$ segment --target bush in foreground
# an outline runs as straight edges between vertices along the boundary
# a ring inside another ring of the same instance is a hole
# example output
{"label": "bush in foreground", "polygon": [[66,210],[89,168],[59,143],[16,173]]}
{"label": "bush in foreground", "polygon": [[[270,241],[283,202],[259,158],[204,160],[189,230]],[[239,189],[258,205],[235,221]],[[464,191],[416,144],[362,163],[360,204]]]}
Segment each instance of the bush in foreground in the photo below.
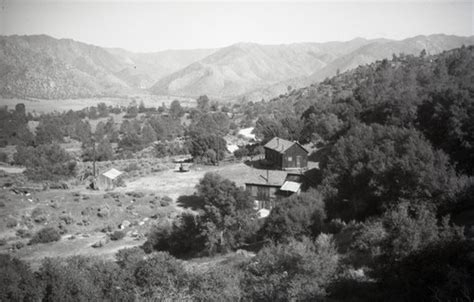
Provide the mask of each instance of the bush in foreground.
{"label": "bush in foreground", "polygon": [[268,239],[280,242],[292,238],[300,239],[303,237],[317,236],[321,231],[326,215],[324,208],[324,203],[320,194],[315,191],[310,191],[298,195],[294,195],[277,204],[272,210],[269,216],[265,221],[264,227],[260,232],[262,237]]}
{"label": "bush in foreground", "polygon": [[30,268],[23,262],[6,254],[0,254],[0,301],[36,301],[40,300],[41,288]]}
{"label": "bush in foreground", "polygon": [[288,244],[271,245],[262,249],[252,261],[252,262],[245,267],[245,278],[243,278],[244,290],[248,300],[257,301],[311,301],[322,299],[326,294],[326,289],[335,277],[338,267],[339,257],[332,239],[329,235],[321,234],[314,242],[304,237],[302,241],[291,240]]}
{"label": "bush in foreground", "polygon": [[125,237],[125,233],[122,231],[114,231],[114,232],[110,234],[110,239],[114,241],[120,240],[124,238]]}
{"label": "bush in foreground", "polygon": [[28,244],[46,243],[57,241],[61,240],[61,236],[58,230],[52,227],[45,227],[38,231],[32,238]]}

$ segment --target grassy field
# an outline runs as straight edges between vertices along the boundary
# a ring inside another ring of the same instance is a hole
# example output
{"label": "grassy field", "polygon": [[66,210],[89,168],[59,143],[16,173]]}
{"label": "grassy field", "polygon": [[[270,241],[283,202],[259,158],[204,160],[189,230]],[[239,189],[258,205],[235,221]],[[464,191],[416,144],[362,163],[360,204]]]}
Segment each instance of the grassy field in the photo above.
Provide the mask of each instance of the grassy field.
{"label": "grassy field", "polygon": [[[162,202],[162,197],[153,193],[133,192],[128,191],[127,193],[90,191],[80,188],[74,188],[67,190],[32,191],[27,194],[15,192],[6,188],[2,188],[0,200],[0,238],[2,242],[0,253],[11,253],[18,257],[37,264],[44,257],[79,255],[92,255],[110,257],[120,248],[142,244],[145,239],[145,235],[153,224],[167,219],[171,220],[177,212],[173,203]],[[27,245],[33,233],[44,227],[54,227],[64,230],[63,238],[57,242],[45,244]],[[123,228],[126,237],[118,241],[108,241],[107,233],[118,231],[120,225],[125,222],[130,225]],[[92,244],[103,241],[105,246],[93,249]]]}
{"label": "grassy field", "polygon": [[243,163],[236,163],[217,166],[205,166],[197,165],[193,166],[189,172],[177,172],[176,169],[171,169],[155,173],[151,175],[139,178],[128,183],[126,187],[122,188],[117,188],[117,190],[124,192],[137,190],[141,190],[149,192],[154,192],[157,194],[169,196],[174,199],[182,195],[190,195],[194,193],[196,185],[206,172],[214,172],[218,173],[224,177],[235,181],[238,186],[243,186],[245,181],[245,176],[253,170]]}
{"label": "grassy field", "polygon": [[[208,172],[214,172],[235,182],[238,186],[243,187],[246,181],[266,175],[266,171],[253,168],[241,162],[211,166],[193,165],[189,172],[177,172],[177,169],[165,168],[160,171],[147,170],[125,180],[126,186],[117,188],[109,192],[87,190],[84,183],[72,185],[66,190],[51,190],[23,193],[15,192],[4,185],[13,180],[13,174],[4,174],[0,179],[0,243],[0,253],[10,253],[37,266],[44,257],[80,255],[90,255],[108,258],[112,258],[115,252],[122,248],[143,244],[147,233],[153,225],[172,221],[176,215],[186,209],[195,210],[190,204],[182,203],[180,196],[192,197],[201,178]],[[31,235],[45,226],[58,227],[64,230],[63,238],[57,242],[45,244],[28,245]],[[122,230],[127,235],[119,241],[108,241],[108,234],[117,230],[124,221],[131,223]],[[104,246],[97,248],[91,247],[98,242],[103,242]],[[145,166],[139,165],[143,171],[151,163],[145,162]],[[286,173],[282,171],[271,171],[271,173]],[[163,201],[170,196],[171,201]]]}
{"label": "grassy field", "polygon": [[[37,266],[44,257],[80,255],[91,255],[109,258],[121,248],[143,244],[146,235],[152,225],[172,220],[178,213],[184,210],[176,200],[182,195],[192,195],[195,191],[195,187],[206,172],[216,172],[234,181],[240,186],[244,186],[244,181],[249,173],[255,173],[254,169],[242,163],[231,163],[219,166],[193,166],[189,172],[182,173],[169,169],[126,180],[126,186],[117,188],[110,192],[93,191],[87,190],[83,184],[64,190],[31,191],[27,194],[15,192],[4,186],[11,178],[10,174],[4,174],[2,178],[3,184],[0,190],[0,239],[2,243],[0,253],[11,253]],[[40,229],[49,226],[64,229],[63,238],[57,242],[45,244],[28,245],[31,236]],[[108,241],[107,233],[119,230],[119,226],[125,220],[131,224],[122,230],[127,234],[121,241]],[[103,247],[93,249],[92,244],[102,241],[106,243]],[[168,204],[162,201],[165,196],[171,197],[172,201]]]}
{"label": "grassy field", "polygon": [[59,112],[71,110],[77,111],[87,107],[94,106],[101,102],[113,106],[117,105],[122,106],[128,106],[135,99],[138,105],[142,100],[146,107],[158,107],[164,104],[168,107],[174,99],[179,100],[182,106],[189,107],[195,107],[196,103],[194,99],[189,98],[166,96],[160,96],[144,94],[140,95],[133,95],[121,98],[113,97],[94,98],[72,99],[53,100],[37,99],[2,98],[0,98],[0,106],[8,106],[9,109],[13,109],[17,103],[24,103],[26,107],[27,112],[48,113],[56,111]]}

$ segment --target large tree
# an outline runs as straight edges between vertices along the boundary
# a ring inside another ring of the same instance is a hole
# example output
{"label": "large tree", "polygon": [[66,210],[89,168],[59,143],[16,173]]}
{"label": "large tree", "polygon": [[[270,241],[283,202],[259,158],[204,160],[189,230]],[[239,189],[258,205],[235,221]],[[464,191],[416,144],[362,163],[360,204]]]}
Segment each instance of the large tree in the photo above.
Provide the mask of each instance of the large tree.
{"label": "large tree", "polygon": [[211,164],[216,164],[223,159],[226,151],[227,151],[226,142],[222,137],[218,135],[206,134],[195,134],[190,138],[189,145],[189,150],[191,155],[198,161]]}
{"label": "large tree", "polygon": [[418,109],[418,125],[421,130],[435,147],[439,148],[447,153],[455,164],[458,171],[471,175],[474,175],[474,98],[469,90],[460,90],[452,87],[448,89],[434,92],[430,96]]}
{"label": "large tree", "polygon": [[50,144],[46,145],[41,145],[35,148],[31,147],[17,146],[17,152],[14,157],[16,163],[26,166],[25,174],[30,178],[34,180],[57,180],[69,178],[74,175],[75,171],[76,163],[75,159],[66,151],[57,144]]}
{"label": "large tree", "polygon": [[297,241],[293,239],[283,244],[273,244],[263,248],[245,268],[245,275],[243,281],[246,298],[251,301],[321,301],[327,294],[326,289],[336,275],[339,259],[335,246],[330,236],[322,234],[313,242],[307,238]]}
{"label": "large tree", "polygon": [[180,103],[178,100],[174,100],[170,105],[170,107],[169,111],[170,115],[173,119],[177,119],[183,116],[185,112]]}
{"label": "large tree", "polygon": [[324,178],[323,184],[321,188],[325,194],[327,210],[332,217],[337,216],[347,219],[357,218],[362,219],[368,216],[381,213],[388,206],[403,200],[409,200],[413,202],[420,200],[428,200],[437,205],[444,204],[452,199],[456,190],[456,175],[445,154],[440,151],[435,151],[417,130],[375,124],[370,126],[362,124],[353,128],[344,136],[340,138],[330,151],[327,161],[322,163]]}
{"label": "large tree", "polygon": [[215,173],[206,173],[197,186],[198,195],[203,198],[204,206],[202,217],[203,228],[203,232],[206,238],[206,248],[209,253],[221,252],[236,247],[244,241],[248,226],[255,218],[255,214],[253,208],[253,203],[249,197],[247,192],[237,187],[235,183],[223,178],[219,175]]}
{"label": "large tree", "polygon": [[292,196],[279,202],[271,211],[269,217],[266,218],[265,223],[261,231],[262,237],[277,241],[283,241],[292,238],[300,239],[304,236],[309,237],[314,235],[318,235],[321,231],[324,220],[326,216],[324,208],[324,203],[321,195],[316,190],[311,191]]}

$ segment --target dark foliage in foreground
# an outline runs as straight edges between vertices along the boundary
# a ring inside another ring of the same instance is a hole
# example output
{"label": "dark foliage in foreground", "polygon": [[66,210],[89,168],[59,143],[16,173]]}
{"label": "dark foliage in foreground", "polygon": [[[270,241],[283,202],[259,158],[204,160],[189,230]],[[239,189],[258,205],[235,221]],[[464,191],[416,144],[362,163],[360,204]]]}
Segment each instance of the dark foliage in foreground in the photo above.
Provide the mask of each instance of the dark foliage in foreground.
{"label": "dark foliage in foreground", "polygon": [[46,243],[52,242],[60,240],[61,236],[58,230],[52,227],[46,227],[41,229],[36,233],[34,235],[31,239],[29,243],[29,244]]}
{"label": "dark foliage in foreground", "polygon": [[375,124],[370,126],[361,124],[352,128],[347,134],[339,139],[329,152],[327,162],[323,162],[324,180],[321,189],[325,194],[330,217],[339,217],[345,219],[363,219],[372,215],[380,215],[388,207],[402,200],[409,200],[415,202],[422,200],[428,200],[437,205],[442,205],[452,201],[456,192],[456,176],[454,169],[450,166],[448,157],[440,151],[433,150],[430,144],[415,130]]}
{"label": "dark foliage in foreground", "polygon": [[206,173],[197,186],[198,196],[203,202],[203,207],[198,215],[183,212],[172,225],[157,226],[148,235],[147,249],[151,248],[161,251],[167,251],[178,257],[187,257],[202,254],[212,255],[218,253],[226,252],[237,248],[248,241],[255,231],[258,224],[252,202],[247,193],[238,187],[232,182],[214,173]]}
{"label": "dark foliage in foreground", "polygon": [[321,232],[326,216],[324,208],[324,203],[320,194],[314,190],[296,195],[295,195],[278,203],[272,210],[270,216],[265,220],[265,224],[259,232],[263,238],[278,242],[284,241],[290,239],[300,239],[304,237],[317,236]]}
{"label": "dark foliage in foreground", "polygon": [[0,254],[0,301],[37,301],[41,296],[41,287],[28,265],[23,262],[8,255]]}

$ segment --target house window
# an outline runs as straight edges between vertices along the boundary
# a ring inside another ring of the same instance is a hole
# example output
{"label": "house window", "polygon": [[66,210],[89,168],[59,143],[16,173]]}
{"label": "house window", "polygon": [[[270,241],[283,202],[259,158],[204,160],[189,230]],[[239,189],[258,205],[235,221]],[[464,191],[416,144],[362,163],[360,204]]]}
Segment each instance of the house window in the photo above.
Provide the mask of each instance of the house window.
{"label": "house window", "polygon": [[290,162],[292,161],[292,157],[290,155],[288,158],[289,163]]}

